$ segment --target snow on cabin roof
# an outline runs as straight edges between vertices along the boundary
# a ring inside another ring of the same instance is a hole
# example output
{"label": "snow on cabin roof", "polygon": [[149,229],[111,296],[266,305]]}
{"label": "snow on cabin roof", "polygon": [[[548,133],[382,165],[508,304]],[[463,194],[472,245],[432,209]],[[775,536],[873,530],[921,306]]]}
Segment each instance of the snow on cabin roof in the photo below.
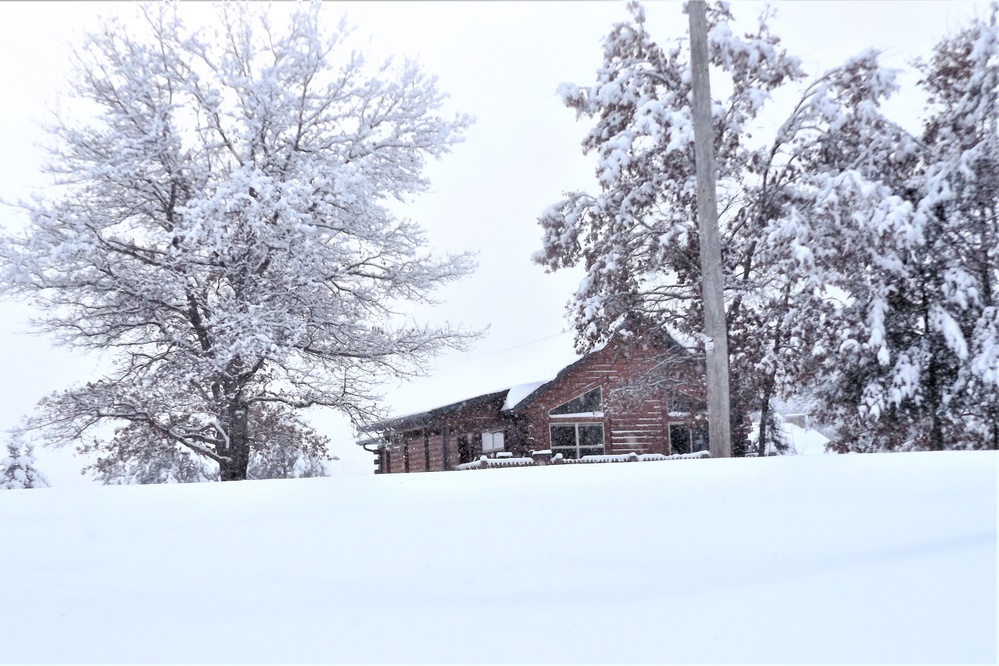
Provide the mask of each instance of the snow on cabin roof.
{"label": "snow on cabin roof", "polygon": [[510,388],[507,393],[506,399],[500,411],[511,410],[540,387],[550,382],[551,379],[540,381],[517,385]]}
{"label": "snow on cabin roof", "polygon": [[378,422],[370,424],[364,432],[375,432],[387,429],[395,429],[417,424],[427,419],[458,411],[465,408],[500,399],[506,392],[505,390],[472,397],[456,402],[422,411],[394,417]]}
{"label": "snow on cabin roof", "polygon": [[506,411],[512,409],[542,386],[550,382],[552,380],[544,380],[514,386],[508,389],[477,396],[453,403],[425,410],[394,417],[371,425],[370,430],[378,430],[386,428],[394,428],[414,424],[428,417],[438,416],[490,400],[505,394],[501,411]]}

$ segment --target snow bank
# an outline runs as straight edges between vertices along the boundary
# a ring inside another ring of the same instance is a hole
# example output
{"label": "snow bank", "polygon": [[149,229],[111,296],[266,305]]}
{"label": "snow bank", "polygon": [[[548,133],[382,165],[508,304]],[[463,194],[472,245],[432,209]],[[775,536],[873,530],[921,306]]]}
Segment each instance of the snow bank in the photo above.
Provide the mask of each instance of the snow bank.
{"label": "snow bank", "polygon": [[996,662],[996,452],[931,453],[695,460],[674,464],[572,465],[444,473],[170,486],[57,488],[0,492],[0,561],[6,574],[0,622],[9,636],[2,659],[7,662],[788,662]]}

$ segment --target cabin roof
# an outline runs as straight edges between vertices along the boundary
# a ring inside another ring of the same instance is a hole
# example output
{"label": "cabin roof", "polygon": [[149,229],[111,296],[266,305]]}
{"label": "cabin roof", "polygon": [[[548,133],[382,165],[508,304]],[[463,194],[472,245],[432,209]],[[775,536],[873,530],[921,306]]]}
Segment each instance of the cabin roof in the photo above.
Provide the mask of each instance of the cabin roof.
{"label": "cabin roof", "polygon": [[375,432],[389,430],[402,430],[415,426],[423,425],[440,417],[459,412],[466,409],[488,404],[494,401],[498,402],[506,397],[509,389],[469,398],[450,404],[411,414],[395,417],[371,424],[366,431]]}
{"label": "cabin roof", "polygon": [[[391,418],[377,422],[366,428],[366,432],[373,433],[391,430],[403,430],[431,423],[441,417],[494,402],[503,404],[497,404],[497,412],[512,414],[520,411],[544,393],[544,388],[562,378],[608,347],[608,342],[595,347],[592,351],[563,368],[553,379],[522,384],[498,391],[484,394],[427,410]],[[663,333],[660,343],[669,347],[678,346],[676,342],[670,335]],[[622,339],[616,336],[611,341]]]}

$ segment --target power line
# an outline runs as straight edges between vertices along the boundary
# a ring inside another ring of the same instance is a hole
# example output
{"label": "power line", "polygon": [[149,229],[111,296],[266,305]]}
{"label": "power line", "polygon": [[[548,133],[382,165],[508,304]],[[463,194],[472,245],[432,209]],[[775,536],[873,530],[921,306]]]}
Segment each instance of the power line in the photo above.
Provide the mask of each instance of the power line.
{"label": "power line", "polygon": [[472,357],[467,358],[468,361],[481,359],[511,351],[568,334],[571,331],[563,330],[561,332],[534,339],[505,348],[489,352]]}

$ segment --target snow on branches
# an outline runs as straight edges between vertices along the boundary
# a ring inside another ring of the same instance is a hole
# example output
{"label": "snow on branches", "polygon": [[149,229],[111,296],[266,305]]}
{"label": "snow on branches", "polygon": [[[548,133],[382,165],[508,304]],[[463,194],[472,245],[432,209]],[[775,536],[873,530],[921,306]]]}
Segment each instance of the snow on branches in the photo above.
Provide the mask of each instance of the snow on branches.
{"label": "snow on branches", "polygon": [[132,435],[168,440],[221,465],[223,479],[245,478],[254,412],[266,406],[287,412],[314,405],[331,407],[361,421],[373,415],[377,387],[382,377],[410,374],[442,347],[460,347],[469,336],[456,327],[430,328],[407,320],[405,303],[430,301],[436,288],[471,271],[469,255],[435,257],[427,252],[421,228],[392,214],[387,204],[426,190],[423,164],[448,152],[471,121],[465,116],[445,117],[435,81],[411,61],[368,66],[362,54],[345,50],[343,24],[326,34],[318,3],[297,5],[285,15],[246,3],[219,5],[216,24],[200,30],[185,26],[179,2],[140,5],[141,18],[126,24],[111,20],[89,37],[77,57],[74,95],[93,111],[88,121],[62,121],[51,130],[58,143],[50,165],[63,186],[59,196],[28,206],[32,223],[25,235],[1,239],[3,290],[30,300],[40,309],[37,327],[70,347],[112,351],[117,367],[106,379],[51,397],[37,420],[58,441],[70,441],[107,419],[141,429]]}
{"label": "snow on branches", "polygon": [[[839,370],[825,392],[834,411],[845,418],[852,416],[851,403],[859,404],[859,418],[852,419],[854,435],[841,444],[859,450],[940,448],[999,448],[999,220],[999,107],[999,37],[994,6],[988,20],[976,19],[958,33],[940,41],[928,61],[916,62],[929,103],[913,166],[897,171],[896,190],[909,206],[907,224],[885,234],[884,244],[894,251],[866,270],[882,277],[876,296],[859,300],[877,307],[866,346],[856,335],[846,336],[850,351],[831,361]],[[877,341],[877,364],[855,351],[872,350]],[[868,335],[861,325],[856,333]]]}
{"label": "snow on branches", "polygon": [[17,490],[33,488],[45,488],[51,486],[45,475],[37,469],[32,446],[24,443],[18,436],[14,436],[7,444],[7,456],[0,459],[0,489],[8,489]]}
{"label": "snow on branches", "polygon": [[[787,54],[763,17],[753,32],[738,36],[727,4],[719,3],[709,12],[711,61],[728,97],[713,100],[722,235],[735,410],[762,412],[761,452],[767,446],[768,411],[773,398],[812,385],[822,397],[825,413],[843,423],[842,446],[854,446],[871,429],[894,433],[913,446],[999,446],[997,333],[996,112],[996,16],[942,42],[922,71],[931,103],[923,137],[913,136],[883,114],[882,102],[897,91],[896,72],[881,65],[876,51],[860,53],[806,85],[797,59]],[[660,48],[648,33],[644,10],[633,1],[630,20],[614,26],[604,43],[604,61],[592,86],[562,85],[563,102],[593,124],[583,141],[583,152],[595,155],[599,193],[573,192],[541,214],[543,241],[535,260],[551,271],[580,264],[587,271],[570,305],[580,347],[586,349],[640,319],[698,341],[701,317],[688,58],[684,41]],[[800,98],[774,132],[759,120],[773,106],[772,91],[802,85]],[[900,410],[928,420],[927,437],[917,443],[886,416]],[[943,413],[975,434],[962,439],[942,432]]]}

